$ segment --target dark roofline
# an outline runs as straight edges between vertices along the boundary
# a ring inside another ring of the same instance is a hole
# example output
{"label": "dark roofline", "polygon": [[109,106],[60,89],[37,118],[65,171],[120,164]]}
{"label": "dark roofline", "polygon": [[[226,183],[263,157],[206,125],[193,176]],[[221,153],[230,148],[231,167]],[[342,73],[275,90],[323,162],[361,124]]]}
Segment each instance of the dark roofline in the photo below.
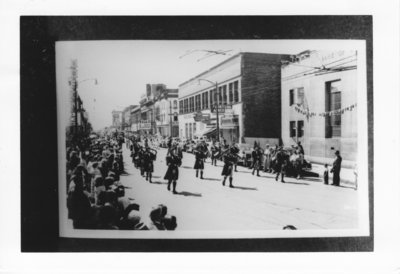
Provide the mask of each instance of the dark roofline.
{"label": "dark roofline", "polygon": [[239,52],[238,54],[234,55],[218,64],[205,71],[194,77],[184,82],[177,87],[180,87],[201,76],[211,71],[224,64],[241,55],[250,54],[257,54],[270,55],[289,56],[289,54],[282,54],[272,53],[254,52]]}

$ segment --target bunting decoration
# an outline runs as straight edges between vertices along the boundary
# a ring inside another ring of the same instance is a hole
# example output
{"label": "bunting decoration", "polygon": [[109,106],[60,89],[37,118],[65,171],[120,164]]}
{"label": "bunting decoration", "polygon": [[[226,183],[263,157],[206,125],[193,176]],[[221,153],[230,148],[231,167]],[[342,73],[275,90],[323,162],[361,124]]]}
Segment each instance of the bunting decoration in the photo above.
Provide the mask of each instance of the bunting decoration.
{"label": "bunting decoration", "polygon": [[312,117],[318,117],[316,116],[323,117],[329,117],[337,115],[342,115],[347,112],[352,111],[357,107],[357,103],[356,103],[347,107],[331,111],[318,113],[308,110],[302,108],[297,105],[295,105],[295,111],[303,115],[307,116],[307,118]]}

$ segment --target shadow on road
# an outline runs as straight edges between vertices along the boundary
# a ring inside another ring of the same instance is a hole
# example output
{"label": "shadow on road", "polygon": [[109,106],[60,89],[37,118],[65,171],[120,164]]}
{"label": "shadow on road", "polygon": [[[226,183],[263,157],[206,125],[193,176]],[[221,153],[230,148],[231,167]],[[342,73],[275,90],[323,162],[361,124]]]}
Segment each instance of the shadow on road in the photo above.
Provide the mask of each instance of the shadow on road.
{"label": "shadow on road", "polygon": [[237,186],[233,186],[232,188],[244,190],[259,190],[257,188],[253,187],[245,187]]}
{"label": "shadow on road", "polygon": [[221,179],[211,178],[205,178],[202,180],[215,181],[221,181]]}
{"label": "shadow on road", "polygon": [[161,178],[161,176],[152,176],[152,178],[156,178],[157,179]]}
{"label": "shadow on road", "polygon": [[202,194],[198,193],[193,193],[185,191],[180,191],[182,192],[177,192],[177,195],[189,196],[198,197],[202,197]]}
{"label": "shadow on road", "polygon": [[188,166],[181,166],[181,168],[188,169],[194,169],[192,167]]}
{"label": "shadow on road", "polygon": [[155,184],[160,184],[158,185],[165,184],[169,184],[167,182],[159,181],[153,181],[150,183]]}
{"label": "shadow on road", "polygon": [[308,178],[300,178],[303,180],[317,182],[322,182],[322,178],[312,178],[306,177]]}
{"label": "shadow on road", "polygon": [[310,185],[308,183],[298,182],[289,181],[285,181],[286,184],[290,184],[301,185]]}

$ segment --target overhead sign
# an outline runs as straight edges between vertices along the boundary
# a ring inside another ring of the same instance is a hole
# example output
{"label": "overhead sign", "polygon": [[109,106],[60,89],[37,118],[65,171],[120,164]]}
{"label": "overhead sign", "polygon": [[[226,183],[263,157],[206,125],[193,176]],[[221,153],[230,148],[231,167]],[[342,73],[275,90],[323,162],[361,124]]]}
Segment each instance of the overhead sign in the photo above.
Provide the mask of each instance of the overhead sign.
{"label": "overhead sign", "polygon": [[146,120],[142,120],[141,122],[140,120],[139,129],[145,130],[147,130],[151,129],[151,122],[150,122]]}
{"label": "overhead sign", "polygon": [[234,116],[228,115],[230,116],[222,116],[221,119],[221,128],[226,129],[231,129],[239,126],[239,119],[237,115],[232,115]]}

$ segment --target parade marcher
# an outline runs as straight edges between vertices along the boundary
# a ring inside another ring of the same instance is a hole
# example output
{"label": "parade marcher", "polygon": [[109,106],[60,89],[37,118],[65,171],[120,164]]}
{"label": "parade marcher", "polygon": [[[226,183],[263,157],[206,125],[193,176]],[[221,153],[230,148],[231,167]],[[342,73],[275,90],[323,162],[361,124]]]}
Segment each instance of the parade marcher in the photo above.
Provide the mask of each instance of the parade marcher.
{"label": "parade marcher", "polygon": [[337,151],[335,152],[336,158],[333,163],[332,170],[331,168],[331,173],[333,173],[333,181],[332,185],[339,186],[340,186],[340,174],[342,158],[339,151]]}
{"label": "parade marcher", "polygon": [[253,163],[253,169],[252,174],[253,176],[256,170],[257,172],[257,176],[261,176],[259,174],[259,170],[261,165],[262,153],[261,149],[259,145],[257,145],[252,153]]}
{"label": "parade marcher", "polygon": [[271,172],[271,150],[268,143],[267,145],[266,143],[266,147],[264,151],[264,172]]}
{"label": "parade marcher", "polygon": [[177,181],[179,177],[179,167],[180,167],[182,163],[181,159],[178,155],[178,152],[176,146],[172,146],[170,143],[169,147],[170,146],[169,150],[167,154],[166,160],[168,168],[166,173],[164,177],[165,180],[168,180],[168,191],[170,190],[171,184],[172,182],[173,186],[173,193],[177,195],[176,189]]}
{"label": "parade marcher", "polygon": [[156,159],[157,150],[151,149],[148,145],[145,147],[145,151],[143,153],[143,160],[144,168],[143,168],[146,175],[146,182],[148,179],[151,184],[152,182],[152,174],[154,171],[154,165],[153,163]]}
{"label": "parade marcher", "polygon": [[220,148],[215,144],[217,143],[213,142],[211,148],[211,164],[216,166],[218,157],[219,157],[220,153]]}
{"label": "parade marcher", "polygon": [[276,176],[275,180],[278,181],[279,175],[281,175],[281,182],[285,184],[284,177],[286,169],[286,161],[284,153],[282,147],[280,147],[276,155],[276,162],[275,166]]}
{"label": "parade marcher", "polygon": [[229,148],[223,152],[224,164],[224,166],[221,175],[224,176],[222,184],[224,187],[226,180],[226,179],[229,175],[229,183],[230,181],[229,187],[233,188],[233,183],[232,185],[233,177],[233,167],[237,159],[236,158],[238,157],[236,153],[235,152],[236,150],[232,147],[230,148]]}
{"label": "parade marcher", "polygon": [[204,162],[205,160],[208,156],[208,150],[204,139],[201,139],[201,141],[196,147],[194,151],[195,155],[195,161],[194,168],[196,171],[196,178],[197,178],[199,174],[199,169],[200,171],[200,179],[205,179],[203,178]]}

